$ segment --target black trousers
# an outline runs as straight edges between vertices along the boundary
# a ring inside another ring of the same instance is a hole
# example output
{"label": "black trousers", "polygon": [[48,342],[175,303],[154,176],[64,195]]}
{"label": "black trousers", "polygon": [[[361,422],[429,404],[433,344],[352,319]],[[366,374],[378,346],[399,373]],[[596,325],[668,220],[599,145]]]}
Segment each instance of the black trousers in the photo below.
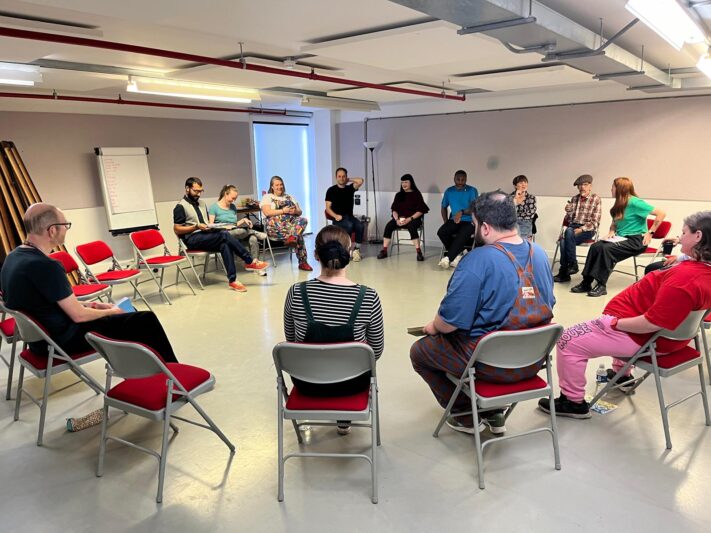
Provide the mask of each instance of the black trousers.
{"label": "black trousers", "polygon": [[414,240],[419,238],[419,234],[418,231],[422,223],[421,218],[414,219],[409,223],[404,226],[398,226],[395,220],[391,218],[385,227],[384,232],[384,238],[391,239],[393,232],[399,228],[409,230],[410,238]]}
{"label": "black trousers", "polygon": [[236,267],[234,259],[235,254],[247,264],[253,263],[253,258],[239,240],[227,231],[219,231],[201,232],[203,231],[190,234],[184,236],[183,240],[189,249],[201,250],[219,252],[221,256],[227,271],[228,281],[232,282],[236,280]]}
{"label": "black trousers", "polygon": [[469,221],[463,221],[456,224],[451,218],[441,226],[437,233],[447,252],[447,256],[451,262],[461,253],[470,241],[474,232],[474,225]]}
{"label": "black trousers", "polygon": [[[162,326],[156,315],[151,311],[127,313],[105,317],[96,320],[77,324],[80,330],[66,342],[60,343],[60,347],[69,354],[86,352],[92,349],[84,337],[87,332],[94,332],[113,339],[136,342],[146,345],[156,351],[165,362],[178,362],[177,358]],[[46,343],[43,349],[47,350]]]}
{"label": "black trousers", "polygon": [[583,271],[583,276],[584,280],[590,282],[594,279],[604,286],[616,264],[620,261],[642,253],[647,248],[643,243],[643,235],[628,236],[625,241],[614,243],[603,241],[598,241],[591,246],[588,252],[586,262]]}

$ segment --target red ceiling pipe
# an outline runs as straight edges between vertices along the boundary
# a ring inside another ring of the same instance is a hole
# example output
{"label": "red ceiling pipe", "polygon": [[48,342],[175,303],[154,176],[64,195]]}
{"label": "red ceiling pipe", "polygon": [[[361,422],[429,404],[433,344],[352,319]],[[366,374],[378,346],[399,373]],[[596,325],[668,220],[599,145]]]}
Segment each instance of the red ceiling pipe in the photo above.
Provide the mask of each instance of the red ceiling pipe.
{"label": "red ceiling pipe", "polygon": [[460,101],[466,100],[464,95],[452,95],[441,92],[422,91],[335,77],[316,74],[313,70],[309,73],[248,63],[241,61],[237,62],[204,56],[148,47],[139,46],[116,42],[108,41],[10,28],[0,27],[0,36],[81,46],[134,53],[180,60],[190,62],[209,64],[231,68],[248,70],[320,81],[408,94]]}
{"label": "red ceiling pipe", "polygon": [[255,108],[233,108],[206,106],[176,104],[134,100],[127,100],[120,97],[115,99],[109,98],[86,97],[76,96],[69,96],[27,93],[0,92],[0,97],[5,98],[16,98],[46,100],[57,100],[79,102],[89,102],[107,104],[132,105],[138,106],[168,108],[193,110],[241,113],[248,113],[272,115],[287,115],[286,110],[275,110]]}

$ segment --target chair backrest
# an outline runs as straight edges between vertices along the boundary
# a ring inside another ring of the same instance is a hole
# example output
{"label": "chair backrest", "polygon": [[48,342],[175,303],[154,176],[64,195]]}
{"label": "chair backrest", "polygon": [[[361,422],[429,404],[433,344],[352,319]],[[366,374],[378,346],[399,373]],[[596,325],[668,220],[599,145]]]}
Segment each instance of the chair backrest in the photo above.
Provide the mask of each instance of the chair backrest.
{"label": "chair backrest", "polygon": [[[671,229],[671,223],[668,221],[662,221],[653,234],[651,238],[658,239],[662,239],[667,236]],[[646,220],[648,229],[651,229],[655,219],[649,218]]]}
{"label": "chair backrest", "polygon": [[64,251],[53,252],[49,257],[61,263],[66,273],[69,274],[79,270],[78,265],[68,252]]}
{"label": "chair backrest", "polygon": [[90,266],[105,260],[114,258],[114,255],[110,247],[104,241],[94,241],[89,243],[83,244],[76,247],[75,250],[78,256],[85,265]]}
{"label": "chair backrest", "polygon": [[160,231],[153,229],[139,231],[130,233],[129,238],[136,248],[141,251],[147,250],[164,245],[165,242]]}
{"label": "chair backrest", "polygon": [[369,371],[375,377],[376,370],[374,353],[371,347],[364,343],[353,342],[330,344],[312,344],[281,342],[274,347],[273,356],[276,368],[279,373],[284,372],[295,378],[318,384],[325,384],[341,382],[358,376]]}
{"label": "chair backrest", "polygon": [[142,378],[161,373],[171,375],[167,368],[156,353],[150,348],[139,343],[112,339],[90,331],[85,336],[87,341],[110,365],[115,375],[127,379]]}
{"label": "chair backrest", "polygon": [[64,353],[49,336],[45,329],[37,320],[23,312],[7,309],[8,313],[15,318],[16,324],[16,329],[19,333],[23,341],[29,343],[44,341],[53,346],[57,352],[64,354]]}
{"label": "chair backrest", "polygon": [[490,333],[481,338],[472,355],[469,366],[475,362],[484,363],[495,368],[510,369],[520,368],[535,364],[550,353],[564,330],[563,326],[556,324],[549,324],[544,326],[520,330],[501,330]]}
{"label": "chair backrest", "polygon": [[662,337],[673,340],[688,340],[693,339],[697,335],[705,317],[710,311],[706,309],[692,311],[682,323],[674,330],[669,330],[663,329],[657,332],[653,338]]}

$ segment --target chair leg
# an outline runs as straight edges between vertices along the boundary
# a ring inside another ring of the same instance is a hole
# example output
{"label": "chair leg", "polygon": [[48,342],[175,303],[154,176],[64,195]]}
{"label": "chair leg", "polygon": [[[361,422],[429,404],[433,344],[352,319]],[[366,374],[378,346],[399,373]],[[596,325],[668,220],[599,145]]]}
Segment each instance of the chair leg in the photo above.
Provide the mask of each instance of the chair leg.
{"label": "chair leg", "polygon": [[551,270],[554,270],[554,265],[555,267],[556,262],[558,262],[556,258],[557,258],[560,247],[560,240],[559,238],[557,242],[556,240],[556,246],[554,252],[554,253],[551,264]]}
{"label": "chair leg", "polygon": [[152,278],[158,287],[160,295],[164,297],[169,305],[173,305],[170,299],[165,291],[163,287],[163,277],[164,269],[161,269],[161,276],[160,283],[154,274],[151,267],[147,265],[146,269],[149,274]]}
{"label": "chair leg", "polygon": [[377,445],[380,446],[381,444],[381,431],[379,417],[379,400],[377,386],[376,389],[375,397],[376,411],[377,433]]}
{"label": "chair leg", "polygon": [[37,446],[42,446],[43,440],[43,434],[45,422],[48,399],[51,379],[51,374],[49,370],[52,368],[53,358],[50,356],[48,360],[48,370],[45,375],[45,379],[43,391],[43,397],[40,409],[40,416],[38,433]]}
{"label": "chair leg", "polygon": [[[283,448],[283,400],[281,387],[278,383],[277,387],[278,391],[277,397],[278,403],[277,409],[278,413],[278,491],[278,501],[280,502],[284,501],[284,471]],[[294,427],[296,431],[298,437],[298,428]]]}
{"label": "chair leg", "polygon": [[461,378],[454,391],[442,416],[433,434],[433,437],[437,438],[440,431],[446,420],[447,416],[449,416],[454,403],[459,395],[462,388],[462,383]]}
{"label": "chair leg", "polygon": [[145,297],[140,291],[138,288],[137,284],[134,280],[129,283],[133,286],[134,290],[134,294],[133,298],[135,301],[137,295],[141,297],[139,298],[143,301],[150,311],[153,311],[150,305]]}
{"label": "chair leg", "polygon": [[178,274],[182,276],[184,280],[188,285],[193,295],[196,295],[195,291],[192,285],[189,281],[187,277],[180,266],[176,265],[177,272],[176,277],[176,287],[177,285],[177,278]]}
{"label": "chair leg", "polygon": [[168,402],[166,406],[164,418],[162,441],[159,464],[159,473],[157,494],[156,501],[158,503],[162,503],[164,480],[166,463],[167,463],[168,442],[168,438],[170,426],[170,416],[169,412],[170,408],[170,402]]}
{"label": "chair leg", "polygon": [[652,353],[653,370],[661,414],[667,449],[672,449],[668,417],[668,411],[664,399],[661,381],[657,364],[656,355]]}
{"label": "chair leg", "polygon": [[378,421],[377,392],[375,384],[371,384],[372,403],[371,422],[371,465],[372,487],[372,496],[371,500],[373,504],[378,504],[377,474],[377,446],[376,441],[378,441]]}
{"label": "chair leg", "polygon": [[14,339],[12,345],[8,371],[8,379],[6,393],[6,400],[11,400],[11,395],[12,381],[14,369],[15,360],[17,343],[17,339]]}
{"label": "chair leg", "polygon": [[105,402],[103,409],[103,415],[102,419],[100,443],[99,458],[97,466],[96,475],[98,478],[103,476],[104,457],[105,457],[107,437],[108,421],[108,406]]}
{"label": "chair leg", "polygon": [[189,398],[189,402],[205,421],[216,435],[222,440],[232,453],[235,453],[236,449],[235,447],[218,427],[201,407],[191,398]]}
{"label": "chair leg", "polygon": [[18,384],[16,394],[15,408],[14,415],[14,419],[15,421],[19,420],[19,413],[21,400],[23,389],[24,370],[24,366],[20,363],[20,368],[18,380]]}
{"label": "chair leg", "polygon": [[704,324],[702,324],[701,329],[701,335],[702,339],[707,371],[709,378],[709,384],[711,384],[711,356],[709,352],[708,339],[707,341],[706,330]]}
{"label": "chair leg", "polygon": [[554,465],[556,470],[560,470],[561,468],[559,446],[558,438],[556,417],[555,410],[554,396],[552,386],[551,387],[551,392],[549,396],[550,407],[552,439],[554,451]]}
{"label": "chair leg", "polygon": [[[193,260],[191,257],[186,255],[187,258],[191,269],[198,283],[201,290],[205,290],[203,283],[195,268]],[[205,260],[207,262],[209,259],[209,255]]]}
{"label": "chair leg", "polygon": [[469,386],[471,395],[471,399],[473,423],[477,460],[477,468],[478,472],[479,488],[483,490],[485,489],[483,462],[483,452],[480,433],[478,430],[480,421],[477,408],[473,372],[470,372]]}
{"label": "chair leg", "polygon": [[705,417],[705,426],[711,426],[711,418],[709,412],[709,408],[706,387],[704,380],[703,365],[699,364],[698,366],[700,382],[701,390],[702,401],[704,409]]}

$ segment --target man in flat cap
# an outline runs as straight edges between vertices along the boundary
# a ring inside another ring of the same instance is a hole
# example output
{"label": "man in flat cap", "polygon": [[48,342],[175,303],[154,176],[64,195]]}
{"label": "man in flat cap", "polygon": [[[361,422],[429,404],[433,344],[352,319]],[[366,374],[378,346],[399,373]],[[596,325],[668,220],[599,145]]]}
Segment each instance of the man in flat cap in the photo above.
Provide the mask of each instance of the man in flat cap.
{"label": "man in flat cap", "polygon": [[593,179],[591,175],[585,174],[578,177],[573,184],[580,191],[566,203],[564,225],[566,229],[560,239],[560,270],[554,278],[554,282],[566,282],[571,280],[570,275],[579,272],[576,254],[576,246],[594,237],[597,232],[601,217],[601,198],[596,194],[592,193],[592,183]]}

